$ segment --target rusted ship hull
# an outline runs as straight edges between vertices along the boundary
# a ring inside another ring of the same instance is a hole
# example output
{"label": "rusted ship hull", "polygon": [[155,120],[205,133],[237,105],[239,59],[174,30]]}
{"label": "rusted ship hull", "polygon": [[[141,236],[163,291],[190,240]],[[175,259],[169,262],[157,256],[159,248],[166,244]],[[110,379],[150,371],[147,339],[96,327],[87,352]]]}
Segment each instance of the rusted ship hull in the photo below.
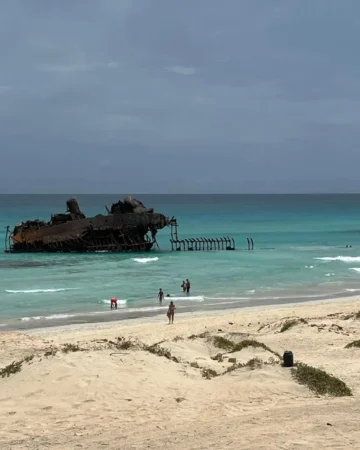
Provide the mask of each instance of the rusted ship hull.
{"label": "rusted ship hull", "polygon": [[[102,251],[115,252],[142,252],[151,250],[156,241],[156,231],[163,228],[168,224],[168,220],[163,214],[155,213],[141,206],[140,212],[119,212],[118,204],[113,205],[112,209],[113,213],[87,218],[81,212],[76,202],[77,212],[68,214],[59,214],[51,217],[51,222],[29,221],[15,227],[12,232],[8,231],[6,251],[11,252],[98,252]],[[133,202],[141,203],[131,198]]]}

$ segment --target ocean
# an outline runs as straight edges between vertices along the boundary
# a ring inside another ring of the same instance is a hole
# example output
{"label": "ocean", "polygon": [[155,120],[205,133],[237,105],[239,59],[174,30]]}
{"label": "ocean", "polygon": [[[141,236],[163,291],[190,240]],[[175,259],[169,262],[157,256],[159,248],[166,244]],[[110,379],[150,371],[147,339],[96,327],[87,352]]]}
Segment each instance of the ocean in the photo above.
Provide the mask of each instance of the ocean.
{"label": "ocean", "polygon": [[[360,195],[144,195],[136,196],[147,206],[179,221],[179,238],[232,236],[236,243],[236,251],[198,252],[171,252],[170,229],[160,230],[157,238],[160,248],[147,253],[127,254],[98,253],[90,254],[4,254],[5,228],[27,219],[49,219],[52,213],[65,212],[68,195],[0,195],[0,330],[17,329],[73,323],[94,322],[165,313],[167,298],[163,307],[158,305],[157,294],[159,287],[171,296],[179,312],[294,302],[357,295],[360,291]],[[105,214],[105,207],[121,199],[124,195],[75,195],[85,215]],[[180,285],[185,278],[190,278],[192,288],[189,296],[183,295]],[[118,310],[110,311],[110,297],[118,297]],[[248,250],[247,237],[253,237],[254,251]]]}

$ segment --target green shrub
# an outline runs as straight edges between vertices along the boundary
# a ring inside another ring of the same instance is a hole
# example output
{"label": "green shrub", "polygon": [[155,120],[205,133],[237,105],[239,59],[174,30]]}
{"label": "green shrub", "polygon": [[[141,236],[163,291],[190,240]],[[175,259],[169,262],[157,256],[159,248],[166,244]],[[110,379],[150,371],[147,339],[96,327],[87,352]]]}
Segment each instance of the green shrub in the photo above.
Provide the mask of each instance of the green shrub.
{"label": "green shrub", "polygon": [[21,371],[22,365],[24,361],[22,360],[18,361],[13,362],[2,369],[0,369],[0,376],[3,378],[8,377],[13,374],[17,373]]}
{"label": "green shrub", "polygon": [[360,347],[360,340],[355,340],[357,341],[354,341],[346,345],[345,348],[347,348]]}
{"label": "green shrub", "polygon": [[286,320],[282,326],[282,327],[280,330],[280,332],[284,332],[293,327],[301,323],[305,324],[309,323],[304,319],[300,318],[301,319],[296,319]]}
{"label": "green shrub", "polygon": [[62,349],[61,351],[64,353],[75,352],[82,351],[86,351],[78,346],[80,345],[75,344],[67,343],[66,343]]}
{"label": "green shrub", "polygon": [[281,355],[275,351],[274,351],[265,344],[251,339],[247,339],[235,344],[232,350],[232,352],[236,352],[248,347],[261,348],[275,355],[279,358],[281,359]]}
{"label": "green shrub", "polygon": [[232,341],[221,336],[215,336],[213,339],[213,343],[215,347],[226,350],[231,350],[233,349],[235,344]]}
{"label": "green shrub", "polygon": [[350,389],[344,382],[337,378],[320,369],[315,368],[302,363],[298,363],[295,368],[292,369],[292,374],[294,378],[299,384],[307,386],[310,390],[319,395],[328,395],[336,397],[347,396],[352,396],[352,393]]}
{"label": "green shrub", "polygon": [[203,368],[201,371],[202,376],[207,379],[209,380],[213,378],[218,376],[217,372],[214,370],[210,368]]}
{"label": "green shrub", "polygon": [[196,338],[200,338],[202,339],[207,337],[209,333],[209,332],[206,331],[197,335],[193,334],[188,337],[188,339],[193,340],[198,339]]}
{"label": "green shrub", "polygon": [[129,339],[127,339],[123,337],[119,337],[118,336],[117,341],[115,344],[116,348],[122,350],[127,350],[133,347],[134,347],[134,343]]}
{"label": "green shrub", "polygon": [[176,357],[172,356],[170,350],[166,349],[162,347],[161,348],[159,344],[154,344],[150,346],[145,345],[143,348],[144,350],[149,352],[158,356],[165,357],[165,358],[175,362],[177,363],[181,362]]}

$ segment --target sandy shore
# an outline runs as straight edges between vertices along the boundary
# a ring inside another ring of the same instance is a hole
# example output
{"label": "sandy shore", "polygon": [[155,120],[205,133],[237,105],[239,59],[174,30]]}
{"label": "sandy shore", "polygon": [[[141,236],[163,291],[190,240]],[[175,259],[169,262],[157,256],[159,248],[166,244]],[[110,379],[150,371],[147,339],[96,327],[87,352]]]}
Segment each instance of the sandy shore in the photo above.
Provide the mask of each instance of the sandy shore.
{"label": "sandy shore", "polygon": [[[167,325],[165,316],[138,320],[34,330],[26,334],[13,332],[1,333],[0,368],[28,357],[22,364],[20,371],[0,379],[0,449],[105,449],[231,449],[339,449],[360,448],[360,428],[358,422],[360,415],[360,348],[344,349],[345,345],[360,338],[360,320],[353,315],[360,310],[360,298],[221,312],[206,314],[178,315],[174,325]],[[327,371],[344,381],[354,393],[351,397],[319,396],[294,380],[290,369],[282,367],[275,354],[261,348],[249,347],[224,357],[222,361],[212,359],[216,354],[225,352],[214,345],[213,336],[221,336],[236,342],[251,338],[267,345],[273,352],[282,354],[287,349],[292,350],[296,360]],[[224,373],[233,364],[227,356],[236,357],[236,365],[257,358],[257,364]],[[160,349],[169,350],[172,360],[143,348],[160,342],[156,352]],[[306,319],[286,331],[280,332],[285,321],[294,318]],[[127,349],[116,347],[118,336],[131,341],[135,346]],[[209,368],[220,376],[208,379],[203,376]],[[84,351],[72,351],[68,344],[74,344]]]}

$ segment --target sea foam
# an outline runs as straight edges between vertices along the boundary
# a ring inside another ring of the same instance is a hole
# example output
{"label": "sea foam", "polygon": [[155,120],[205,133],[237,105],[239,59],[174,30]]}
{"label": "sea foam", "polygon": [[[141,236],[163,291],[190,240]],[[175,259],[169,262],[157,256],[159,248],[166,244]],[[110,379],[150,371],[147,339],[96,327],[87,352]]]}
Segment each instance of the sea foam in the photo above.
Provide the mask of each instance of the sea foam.
{"label": "sea foam", "polygon": [[45,319],[45,320],[64,319],[74,317],[74,314],[66,314],[62,313],[64,314],[55,314],[47,316],[39,316],[27,317],[23,317],[22,316],[21,321],[29,321]]}
{"label": "sea foam", "polygon": [[54,288],[52,289],[40,289],[20,290],[6,290],[4,291],[8,293],[21,294],[25,294],[44,293],[52,293],[65,291],[70,290],[75,290],[79,288],[60,288],[56,289]]}
{"label": "sea foam", "polygon": [[354,270],[352,271],[360,272],[360,268],[351,268],[348,270]]}
{"label": "sea foam", "polygon": [[133,262],[134,261],[138,263],[142,263],[143,264],[151,262],[156,261],[160,258],[156,257],[145,257],[143,258],[133,258]]}
{"label": "sea foam", "polygon": [[[127,301],[126,299],[117,299],[117,304],[120,305],[126,305]],[[110,299],[102,299],[104,300],[100,300],[98,303],[102,304],[106,304],[110,305],[111,301]]]}
{"label": "sea foam", "polygon": [[205,298],[204,296],[192,296],[176,297],[170,296],[172,297],[165,297],[164,300],[167,301],[188,301],[203,302]]}
{"label": "sea foam", "polygon": [[315,260],[328,261],[339,261],[347,263],[356,262],[360,262],[360,257],[341,256],[337,256],[335,257],[320,257],[314,258]]}

